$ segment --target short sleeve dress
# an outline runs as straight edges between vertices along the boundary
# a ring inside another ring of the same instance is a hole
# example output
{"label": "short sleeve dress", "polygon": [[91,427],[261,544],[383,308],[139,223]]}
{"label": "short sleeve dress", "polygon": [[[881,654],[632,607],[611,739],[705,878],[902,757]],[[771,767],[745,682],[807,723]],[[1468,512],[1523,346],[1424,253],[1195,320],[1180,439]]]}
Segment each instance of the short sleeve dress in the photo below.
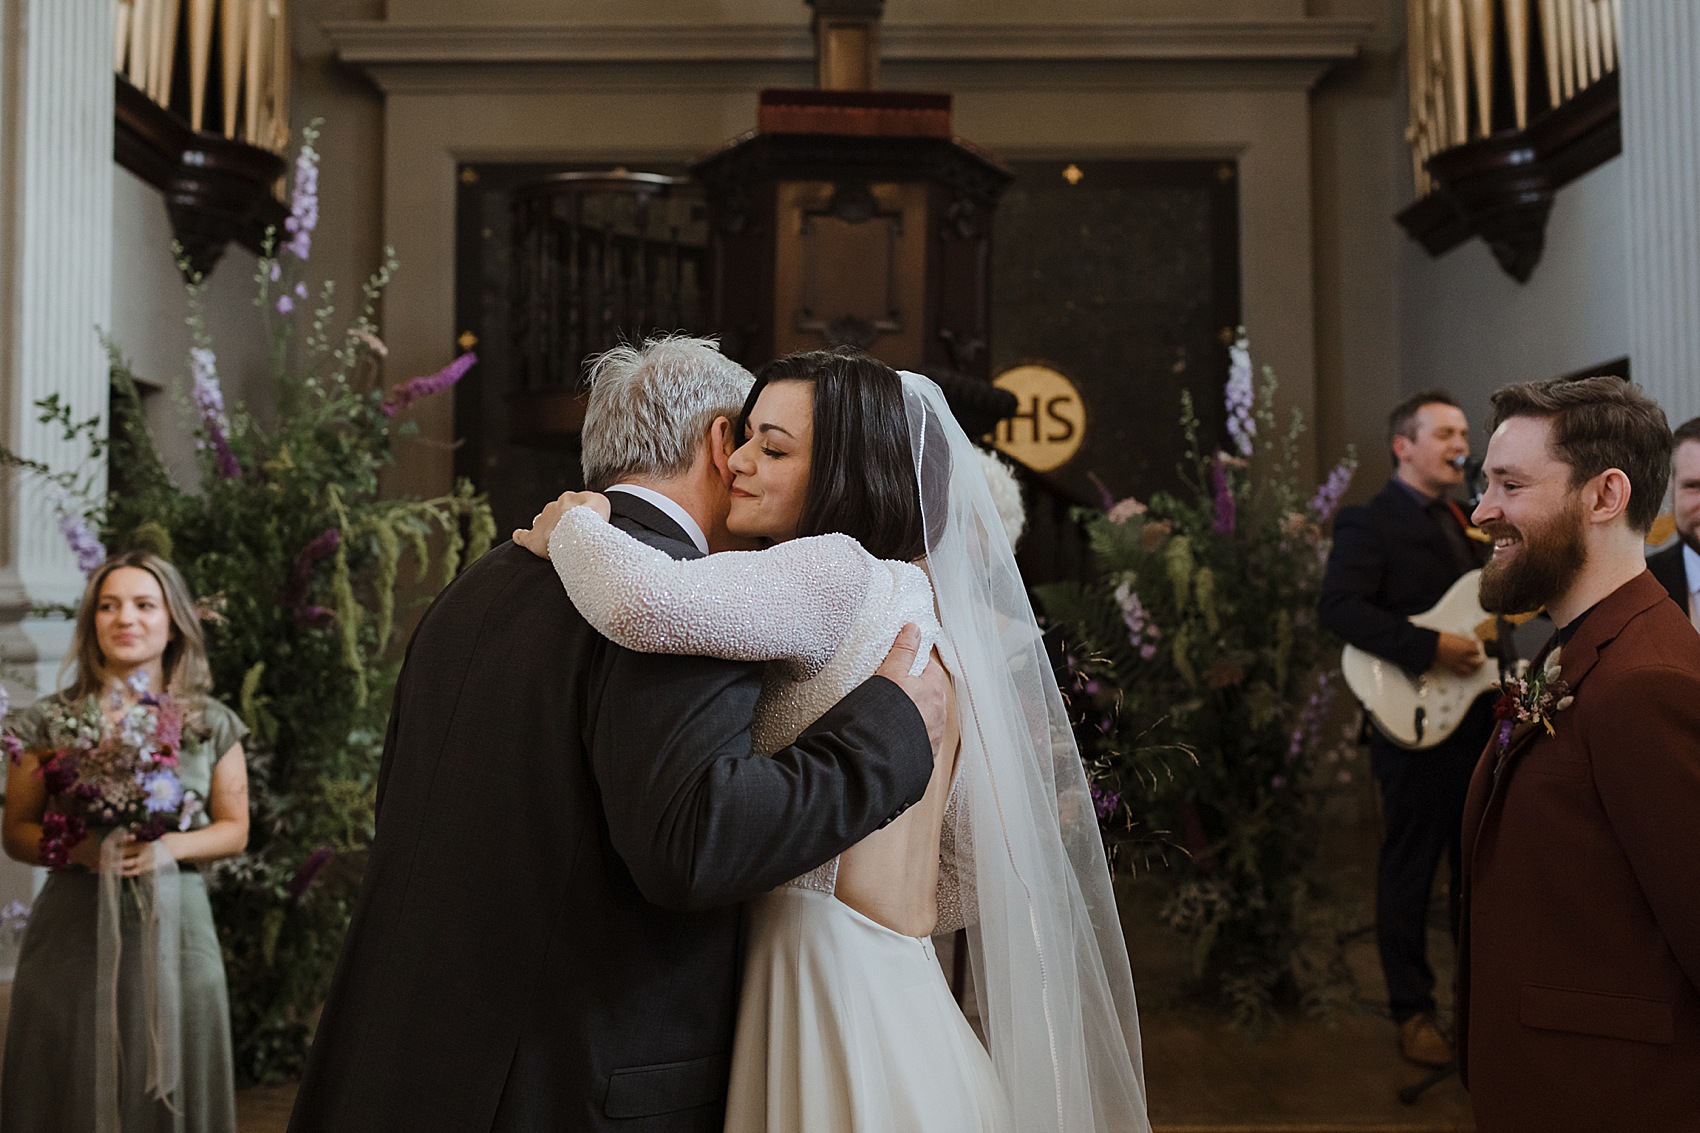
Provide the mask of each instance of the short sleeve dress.
{"label": "short sleeve dress", "polygon": [[[13,985],[0,1080],[0,1129],[8,1133],[91,1133],[95,1128],[95,1014],[98,877],[75,865],[51,872],[32,906],[22,941]],[[122,901],[122,964],[119,981],[120,1117],[124,1133],[235,1133],[236,1122],[228,998],[225,973],[204,879],[193,863],[179,863],[182,891],[181,925],[182,1081],[174,1111],[146,1093],[146,1019],[140,995],[140,935],[134,902]],[[239,717],[222,703],[207,699],[202,727],[185,731],[178,771],[184,787],[207,798],[215,762],[248,734]],[[40,703],[9,715],[4,728],[31,749],[45,747]],[[197,827],[211,821],[204,812],[196,817]]]}

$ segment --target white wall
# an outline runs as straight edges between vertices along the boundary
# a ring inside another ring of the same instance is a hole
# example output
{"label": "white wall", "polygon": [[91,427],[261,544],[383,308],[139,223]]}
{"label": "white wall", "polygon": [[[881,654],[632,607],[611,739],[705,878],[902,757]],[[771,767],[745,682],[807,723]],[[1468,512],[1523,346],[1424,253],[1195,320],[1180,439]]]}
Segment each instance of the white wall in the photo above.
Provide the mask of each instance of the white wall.
{"label": "white wall", "polygon": [[[188,397],[188,307],[184,282],[174,262],[171,230],[162,193],[120,167],[115,172],[113,195],[113,296],[110,335],[144,387],[144,399],[155,444],[178,484],[188,487],[198,482],[199,474],[192,437],[194,420]],[[203,301],[228,408],[243,400],[265,415],[273,405],[265,372],[266,347],[261,313],[252,305],[256,256],[232,243],[207,278]]]}
{"label": "white wall", "polygon": [[1476,238],[1435,259],[1407,239],[1401,261],[1401,388],[1405,394],[1436,387],[1448,389],[1459,399],[1477,433],[1477,453],[1484,447],[1489,395],[1505,384],[1560,376],[1628,355],[1626,187],[1623,158],[1617,158],[1558,191],[1546,232],[1545,251],[1528,284],[1519,284],[1500,268],[1485,244]]}

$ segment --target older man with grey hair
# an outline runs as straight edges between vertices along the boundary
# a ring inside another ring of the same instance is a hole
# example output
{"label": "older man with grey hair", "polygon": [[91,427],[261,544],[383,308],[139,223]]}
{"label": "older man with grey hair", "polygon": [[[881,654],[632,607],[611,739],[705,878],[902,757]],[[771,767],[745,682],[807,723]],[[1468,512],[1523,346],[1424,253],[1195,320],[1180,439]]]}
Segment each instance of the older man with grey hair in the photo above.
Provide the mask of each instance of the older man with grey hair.
{"label": "older man with grey hair", "polygon": [[[786,749],[767,759],[750,755],[749,725],[761,683],[760,666],[705,658],[634,654],[600,637],[578,616],[547,561],[511,543],[492,550],[444,591],[421,621],[397,687],[377,790],[377,832],[364,884],[289,1126],[298,1133],[434,1130],[444,1133],[554,1129],[719,1132],[737,999],[739,902],[810,870],[866,836],[923,795],[944,720],[944,679],[935,664],[911,679],[917,635],[907,628],[882,669]],[[753,379],[708,341],[671,336],[597,358],[582,445],[586,483],[609,492],[615,525],[681,559],[732,545],[726,531],[733,422]]]}

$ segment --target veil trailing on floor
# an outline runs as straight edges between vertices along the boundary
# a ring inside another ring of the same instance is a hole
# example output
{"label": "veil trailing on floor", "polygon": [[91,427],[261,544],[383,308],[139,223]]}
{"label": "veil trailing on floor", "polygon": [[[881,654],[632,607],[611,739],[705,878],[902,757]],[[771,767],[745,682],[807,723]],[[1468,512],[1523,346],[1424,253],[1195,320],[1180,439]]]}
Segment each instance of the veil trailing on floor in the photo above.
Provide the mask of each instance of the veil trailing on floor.
{"label": "veil trailing on floor", "polygon": [[1021,1133],[1149,1133],[1134,986],[1085,771],[1008,538],[971,442],[955,420],[938,385],[918,374],[902,372],[905,403],[927,534],[927,558],[944,632],[954,651],[962,733],[957,805],[951,819],[965,909],[970,965],[989,1050]]}

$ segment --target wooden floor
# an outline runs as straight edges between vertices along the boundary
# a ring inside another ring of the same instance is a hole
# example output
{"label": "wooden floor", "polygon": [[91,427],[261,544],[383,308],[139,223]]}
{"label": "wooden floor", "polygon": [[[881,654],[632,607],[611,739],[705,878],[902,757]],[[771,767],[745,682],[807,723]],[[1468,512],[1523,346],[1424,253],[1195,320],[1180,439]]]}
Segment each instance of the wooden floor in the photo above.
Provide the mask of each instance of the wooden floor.
{"label": "wooden floor", "polygon": [[[1217,1015],[1186,1004],[1179,995],[1185,952],[1131,900],[1123,910],[1140,998],[1145,1070],[1152,1117],[1157,1133],[1457,1133],[1472,1130],[1467,1096],[1452,1076],[1407,1105],[1400,1102],[1398,1092],[1423,1080],[1425,1072],[1401,1061],[1394,1051],[1393,1028],[1381,1011],[1382,984],[1371,938],[1366,933],[1347,942],[1343,956],[1353,982],[1331,1019],[1291,1018],[1265,1039],[1253,1039],[1232,1031]],[[1332,886],[1344,897],[1348,921],[1355,902],[1368,910],[1374,857],[1373,819],[1360,821],[1366,799],[1373,816],[1373,795],[1337,800],[1327,848]],[[293,1086],[245,1090],[238,1095],[239,1133],[283,1133],[293,1098]],[[1450,943],[1436,926],[1430,937],[1443,989],[1451,983]],[[0,982],[0,1016],[9,1000],[9,986]]]}

